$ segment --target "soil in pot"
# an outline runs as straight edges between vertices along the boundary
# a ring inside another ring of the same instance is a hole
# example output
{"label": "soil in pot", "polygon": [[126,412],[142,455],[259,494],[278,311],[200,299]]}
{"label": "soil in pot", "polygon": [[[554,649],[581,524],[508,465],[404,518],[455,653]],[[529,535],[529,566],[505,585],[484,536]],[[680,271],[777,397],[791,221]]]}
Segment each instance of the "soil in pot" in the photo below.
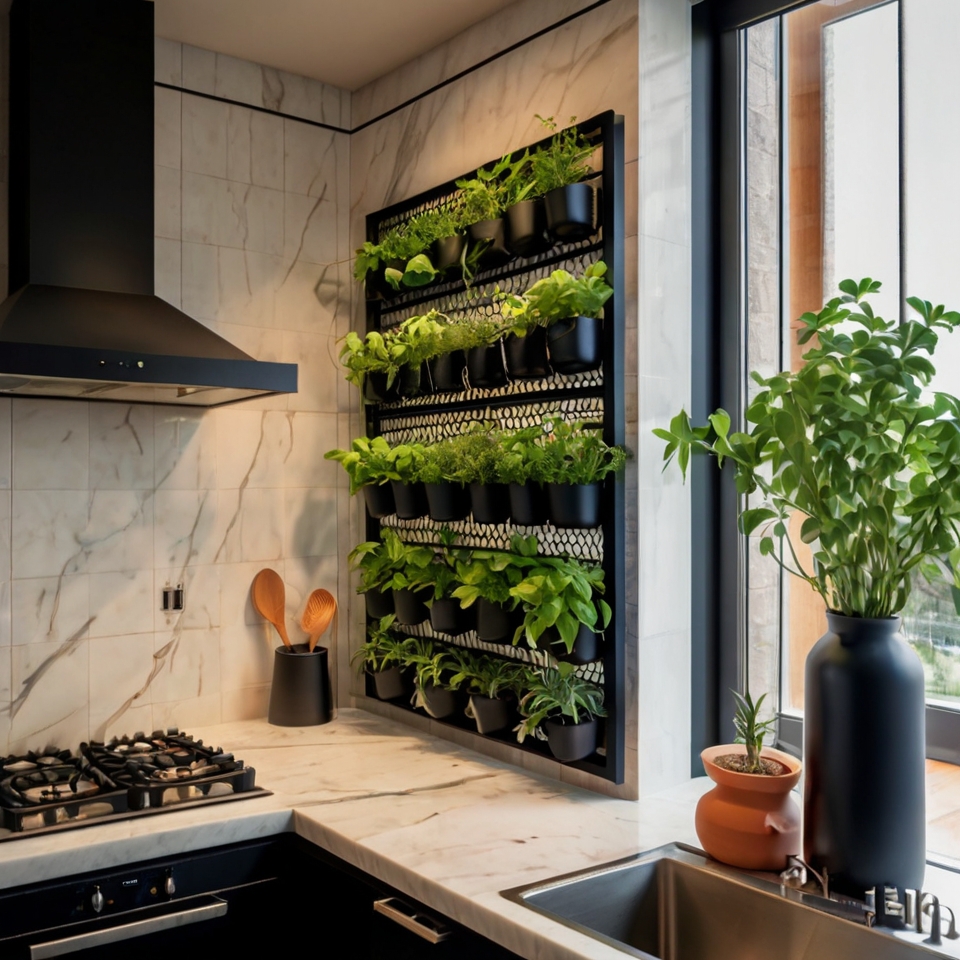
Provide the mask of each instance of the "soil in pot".
{"label": "soil in pot", "polygon": [[421,518],[428,514],[428,504],[423,484],[419,483],[409,484],[391,480],[390,484],[394,499],[397,518],[409,520]]}
{"label": "soil in pot", "polygon": [[557,630],[553,627],[545,629],[538,642],[538,649],[548,652],[559,661],[582,665],[600,660],[602,656],[601,640],[600,636],[584,624],[580,624],[572,649],[568,651]]}
{"label": "soil in pot", "polygon": [[458,705],[456,692],[436,686],[428,682],[419,688],[420,698],[420,705],[428,715],[436,719],[440,719],[450,716],[456,712]]}
{"label": "soil in pot", "polygon": [[363,487],[364,498],[368,514],[372,517],[378,519],[391,515],[396,511],[392,489],[388,482],[381,484],[373,484]]}
{"label": "soil in pot", "polygon": [[379,620],[383,617],[394,613],[394,603],[392,591],[383,591],[373,588],[365,592],[366,613],[368,618]]}
{"label": "soil in pot", "polygon": [[430,612],[425,602],[427,595],[425,591],[414,592],[408,589],[395,590],[393,592],[393,600],[397,623],[406,626],[418,625],[429,618]]}
{"label": "soil in pot", "polygon": [[464,351],[459,350],[430,359],[428,364],[434,392],[438,393],[457,392],[464,390],[463,372],[466,366],[466,357]]}
{"label": "soil in pot", "polygon": [[548,192],[544,198],[548,234],[556,241],[572,242],[588,238],[596,232],[596,193],[593,187],[586,183],[574,183]]}
{"label": "soil in pot", "polygon": [[549,517],[548,504],[541,485],[532,481],[522,484],[509,483],[510,514],[514,523],[521,526],[541,526],[546,523]]}
{"label": "soil in pot", "polygon": [[372,677],[377,698],[383,700],[391,700],[406,696],[409,692],[406,680],[400,667],[395,666],[379,671],[369,671]]}
{"label": "soil in pot", "polygon": [[431,626],[434,632],[451,636],[458,636],[476,628],[476,614],[473,608],[462,609],[459,600],[454,598],[444,598],[434,601],[430,609],[430,616]]}
{"label": "soil in pot", "polygon": [[435,484],[424,484],[431,519],[437,522],[463,521],[470,513],[470,497],[468,489],[460,484],[448,482],[442,482]]}
{"label": "soil in pot", "polygon": [[506,232],[505,223],[502,218],[491,220],[483,220],[468,226],[468,232],[471,240],[476,245],[482,244],[482,250],[479,255],[478,266],[482,269],[490,269],[501,265],[511,259],[512,255],[506,244]]}
{"label": "soil in pot", "polygon": [[583,529],[599,527],[601,520],[601,483],[583,485],[561,484],[546,484],[546,489],[550,518],[556,527],[568,529]]}
{"label": "soil in pot", "polygon": [[521,610],[511,610],[499,604],[481,598],[476,601],[477,621],[476,629],[479,640],[490,643],[511,643],[513,636],[523,619],[523,614]]}
{"label": "soil in pot", "polygon": [[399,396],[399,379],[395,378],[393,383],[388,386],[388,374],[379,372],[366,373],[364,380],[364,398],[370,403],[380,403],[395,402]]}
{"label": "soil in pot", "polygon": [[542,327],[538,327],[521,338],[511,333],[504,339],[504,348],[507,369],[512,379],[536,379],[549,376],[551,371],[547,353],[547,329]]}
{"label": "soil in pot", "polygon": [[474,522],[482,524],[501,524],[506,522],[510,515],[510,503],[507,485],[503,484],[489,484],[471,483],[469,487],[471,510]]}
{"label": "soil in pot", "polygon": [[800,778],[802,766],[799,760],[772,748],[764,748],[761,757],[782,766],[786,772],[779,775],[764,775],[735,772],[718,764],[715,760],[734,754],[745,755],[745,748],[734,743],[707,748],[700,754],[705,770],[716,786],[701,798],[696,809],[695,824],[698,837],[704,849],[717,860],[748,870],[781,870],[789,855],[801,855],[800,810],[790,794]]}
{"label": "soil in pot", "polygon": [[470,385],[476,388],[491,388],[503,386],[507,381],[500,341],[488,347],[474,347],[467,351],[467,367]]}
{"label": "soil in pot", "polygon": [[600,725],[595,718],[575,724],[569,721],[565,723],[563,718],[552,718],[545,721],[543,725],[548,741],[548,745],[555,758],[563,762],[570,762],[586,758],[596,750]]}
{"label": "soil in pot", "polygon": [[467,239],[462,235],[454,235],[434,241],[432,248],[434,267],[439,271],[446,271],[452,268],[460,266],[463,252]]}
{"label": "soil in pot", "polygon": [[515,713],[512,702],[502,698],[491,698],[475,694],[470,694],[469,703],[465,712],[467,716],[475,721],[479,734],[487,735],[500,731],[513,725]]}
{"label": "soil in pot", "polygon": [[546,251],[552,245],[546,234],[546,214],[543,199],[521,201],[507,209],[506,216],[509,238],[508,244],[511,251],[518,256],[530,257]]}
{"label": "soil in pot", "polygon": [[567,375],[598,370],[602,364],[602,319],[581,316],[559,320],[547,329],[547,338],[551,365],[556,372]]}
{"label": "soil in pot", "polygon": [[732,753],[715,757],[713,762],[724,769],[738,773],[746,773],[764,776],[780,776],[789,773],[789,769],[783,764],[778,761],[763,757],[760,760],[760,772],[749,769],[750,763],[745,753]]}

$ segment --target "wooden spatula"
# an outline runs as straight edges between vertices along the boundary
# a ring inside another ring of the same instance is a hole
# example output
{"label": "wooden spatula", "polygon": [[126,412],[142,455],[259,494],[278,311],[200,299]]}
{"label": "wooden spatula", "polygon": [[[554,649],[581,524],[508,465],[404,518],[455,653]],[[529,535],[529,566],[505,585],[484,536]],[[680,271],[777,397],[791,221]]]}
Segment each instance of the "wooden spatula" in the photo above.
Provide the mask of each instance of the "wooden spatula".
{"label": "wooden spatula", "polygon": [[329,626],[337,610],[337,601],[331,593],[324,589],[313,590],[309,597],[301,621],[301,627],[309,636],[309,652],[313,651],[320,637]]}
{"label": "wooden spatula", "polygon": [[292,645],[288,637],[284,622],[285,618],[285,588],[281,577],[271,569],[264,569],[257,574],[253,581],[251,591],[253,604],[258,613],[275,626],[285,646],[292,649]]}

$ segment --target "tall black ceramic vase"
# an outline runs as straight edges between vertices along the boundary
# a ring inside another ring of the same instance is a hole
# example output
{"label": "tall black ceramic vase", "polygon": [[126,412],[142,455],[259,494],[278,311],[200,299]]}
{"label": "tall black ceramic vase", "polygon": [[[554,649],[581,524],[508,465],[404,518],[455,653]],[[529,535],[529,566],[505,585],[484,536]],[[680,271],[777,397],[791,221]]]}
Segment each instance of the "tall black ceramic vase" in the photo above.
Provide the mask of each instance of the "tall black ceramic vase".
{"label": "tall black ceramic vase", "polygon": [[804,755],[804,851],[806,860],[816,867],[827,867],[834,888],[859,896],[870,887],[882,885],[921,889],[924,876],[925,848],[925,708],[924,677],[921,662],[900,633],[901,618],[867,619],[827,613],[828,630],[807,656],[805,676]]}

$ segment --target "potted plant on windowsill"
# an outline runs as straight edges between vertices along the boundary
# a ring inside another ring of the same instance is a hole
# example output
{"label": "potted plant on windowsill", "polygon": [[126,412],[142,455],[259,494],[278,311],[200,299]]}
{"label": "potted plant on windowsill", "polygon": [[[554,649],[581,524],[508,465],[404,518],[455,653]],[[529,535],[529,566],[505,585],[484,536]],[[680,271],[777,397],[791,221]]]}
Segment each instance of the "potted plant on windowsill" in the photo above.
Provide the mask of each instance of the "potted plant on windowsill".
{"label": "potted plant on windowsill", "polygon": [[391,615],[383,618],[376,624],[371,624],[368,631],[369,639],[356,650],[351,661],[358,665],[361,673],[366,673],[372,676],[377,697],[383,700],[399,699],[407,694],[408,686],[402,671],[407,651],[407,641],[393,634],[390,629],[395,618]]}
{"label": "potted plant on windowsill", "polygon": [[[747,431],[730,433],[730,416],[718,409],[703,427],[693,428],[684,411],[656,435],[666,441],[665,460],[676,459],[685,474],[691,453],[704,452],[733,464],[739,493],[751,498],[739,521],[743,534],[761,533],[760,551],[815,590],[826,602],[829,630],[808,655],[805,682],[804,742],[805,788],[804,845],[806,862],[825,867],[847,890],[861,891],[877,883],[917,888],[924,873],[924,675],[919,659],[899,634],[899,614],[910,595],[912,574],[946,578],[960,591],[960,399],[928,389],[935,371],[930,361],[940,333],[960,326],[960,314],[912,297],[907,301],[918,316],[898,323],[876,316],[865,298],[881,285],[869,279],[841,283],[841,296],[800,318],[799,343],[813,343],[798,369],[767,378],[752,375],[761,388],[745,412]],[[812,562],[804,562],[794,537],[811,546]]]}
{"label": "potted plant on windowsill", "polygon": [[578,676],[572,663],[559,663],[555,669],[543,668],[530,672],[525,681],[527,689],[520,701],[519,708],[524,720],[516,728],[518,743],[532,735],[546,740],[555,758],[563,762],[570,762],[586,758],[596,750],[599,739],[599,718],[606,715],[602,688]]}
{"label": "potted plant on windowsill", "polygon": [[475,721],[479,734],[488,735],[506,729],[514,723],[517,697],[528,681],[530,670],[525,664],[468,650],[461,650],[459,671],[452,681],[465,686],[470,698],[465,712],[466,716]]}
{"label": "potted plant on windowsill", "polygon": [[779,871],[786,868],[789,855],[800,855],[800,810],[790,795],[800,778],[802,767],[800,761],[786,753],[763,746],[766,734],[771,733],[776,720],[759,721],[758,716],[765,694],[754,703],[748,690],[743,696],[733,691],[737,707],[734,723],[737,734],[736,743],[711,747],[700,752],[704,768],[716,786],[699,800],[696,812],[696,830],[703,848],[717,860],[745,869]]}

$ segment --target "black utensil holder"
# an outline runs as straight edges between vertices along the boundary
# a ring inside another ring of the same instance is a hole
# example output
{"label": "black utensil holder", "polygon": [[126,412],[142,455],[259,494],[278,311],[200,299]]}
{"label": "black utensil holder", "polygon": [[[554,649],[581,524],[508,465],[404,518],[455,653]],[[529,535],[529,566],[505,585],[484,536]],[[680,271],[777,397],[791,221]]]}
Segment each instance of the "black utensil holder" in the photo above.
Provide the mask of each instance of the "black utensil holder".
{"label": "black utensil holder", "polygon": [[318,646],[310,653],[306,644],[298,644],[290,648],[282,646],[275,649],[274,670],[268,712],[268,723],[281,726],[310,726],[324,724],[331,720],[331,699],[327,648]]}

